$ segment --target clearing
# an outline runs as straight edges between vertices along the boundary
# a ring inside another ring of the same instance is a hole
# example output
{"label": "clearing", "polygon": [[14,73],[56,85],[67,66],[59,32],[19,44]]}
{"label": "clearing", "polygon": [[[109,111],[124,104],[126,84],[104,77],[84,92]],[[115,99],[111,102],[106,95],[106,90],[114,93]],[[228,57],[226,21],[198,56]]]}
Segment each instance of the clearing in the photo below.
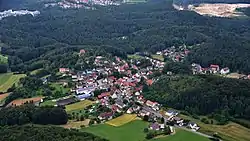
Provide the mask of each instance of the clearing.
{"label": "clearing", "polygon": [[13,84],[17,84],[19,82],[20,78],[27,76],[24,74],[19,74],[7,73],[3,73],[5,74],[0,74],[0,92],[5,92],[11,87],[12,87]]}
{"label": "clearing", "polygon": [[218,3],[216,4],[201,4],[197,6],[191,5],[190,4],[188,8],[193,11],[194,11],[199,14],[202,15],[214,16],[219,17],[232,17],[247,16],[242,13],[242,12],[236,10],[240,8],[245,8],[250,7],[250,4],[228,4]]}
{"label": "clearing", "polygon": [[123,115],[111,120],[105,123],[113,126],[117,126],[115,127],[123,125],[132,121],[136,119],[137,115],[135,114],[123,114]]}
{"label": "clearing", "polygon": [[93,104],[94,103],[96,102],[88,100],[84,100],[73,104],[67,105],[66,106],[66,111],[69,112],[71,111],[83,109],[88,106]]}
{"label": "clearing", "polygon": [[56,101],[54,100],[48,100],[43,102],[39,105],[42,106],[52,106],[56,105]]}
{"label": "clearing", "polygon": [[0,54],[0,64],[8,64],[8,57],[4,56]]}
{"label": "clearing", "polygon": [[164,57],[161,55],[154,54],[150,56],[152,57],[152,58],[160,61],[164,61]]}
{"label": "clearing", "polygon": [[62,126],[62,127],[72,129],[70,128],[80,129],[82,125],[83,126],[88,126],[90,119],[86,119],[83,121],[75,121],[69,120],[67,124],[63,125]]}
{"label": "clearing", "polygon": [[142,59],[143,57],[139,55],[135,54],[131,54],[126,56],[130,59]]}
{"label": "clearing", "polygon": [[213,135],[216,131],[220,137],[221,136],[223,141],[250,141],[250,129],[244,127],[238,124],[232,122],[226,125],[220,125],[206,124],[197,119],[195,119],[191,117],[185,115],[181,115],[182,118],[184,119],[188,119],[195,122],[201,127],[199,131],[200,132],[210,135]]}
{"label": "clearing", "polygon": [[[127,124],[117,127],[112,126],[105,124],[94,125],[86,128],[83,128],[82,131],[88,132],[105,138],[111,141],[144,141],[146,136],[147,135],[143,132],[144,128],[148,127],[149,123],[141,120],[135,120]],[[210,141],[209,139],[199,135],[195,134],[191,132],[180,129],[176,129],[176,134],[170,136],[166,136],[161,138],[153,139],[150,141]]]}

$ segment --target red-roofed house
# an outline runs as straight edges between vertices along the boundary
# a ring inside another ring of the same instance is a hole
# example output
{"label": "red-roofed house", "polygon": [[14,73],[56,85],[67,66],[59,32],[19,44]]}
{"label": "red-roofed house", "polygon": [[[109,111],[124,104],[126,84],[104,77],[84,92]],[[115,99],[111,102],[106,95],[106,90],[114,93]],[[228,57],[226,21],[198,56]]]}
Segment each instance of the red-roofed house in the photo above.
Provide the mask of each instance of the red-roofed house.
{"label": "red-roofed house", "polygon": [[69,68],[59,68],[59,72],[61,73],[65,73],[70,71]]}
{"label": "red-roofed house", "polygon": [[83,55],[87,52],[83,49],[81,49],[79,53],[79,55]]}
{"label": "red-roofed house", "polygon": [[108,120],[112,119],[113,113],[111,112],[105,112],[107,113],[103,113],[98,116],[99,119],[102,120],[107,120],[108,118]]}
{"label": "red-roofed house", "polygon": [[105,97],[110,96],[110,92],[105,92],[103,93],[102,93],[99,95],[98,96],[99,99],[101,99]]}
{"label": "red-roofed house", "polygon": [[148,79],[146,82],[148,86],[152,85],[153,84],[153,80],[152,79]]}
{"label": "red-roofed house", "polygon": [[219,72],[220,68],[219,65],[215,65],[211,64],[210,67],[210,68],[212,72],[212,73],[216,73]]}

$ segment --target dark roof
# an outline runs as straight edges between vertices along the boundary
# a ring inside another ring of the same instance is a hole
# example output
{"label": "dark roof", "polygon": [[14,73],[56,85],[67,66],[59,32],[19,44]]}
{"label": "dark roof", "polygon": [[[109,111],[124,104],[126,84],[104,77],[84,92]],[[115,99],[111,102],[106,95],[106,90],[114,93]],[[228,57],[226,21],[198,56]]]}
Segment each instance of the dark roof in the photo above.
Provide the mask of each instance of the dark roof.
{"label": "dark roof", "polygon": [[108,112],[100,114],[100,117],[107,118],[111,117],[113,114],[112,112]]}
{"label": "dark roof", "polygon": [[74,97],[70,97],[72,98],[62,99],[64,100],[59,100],[56,102],[58,106],[62,106],[67,105],[73,103],[77,101]]}

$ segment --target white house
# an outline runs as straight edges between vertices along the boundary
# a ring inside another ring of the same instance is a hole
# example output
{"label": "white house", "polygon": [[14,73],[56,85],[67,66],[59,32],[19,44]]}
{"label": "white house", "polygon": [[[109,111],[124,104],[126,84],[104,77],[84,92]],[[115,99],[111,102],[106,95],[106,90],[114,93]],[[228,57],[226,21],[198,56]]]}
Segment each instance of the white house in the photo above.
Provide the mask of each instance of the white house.
{"label": "white house", "polygon": [[224,75],[229,73],[230,71],[231,70],[227,67],[222,69],[221,69],[220,73]]}

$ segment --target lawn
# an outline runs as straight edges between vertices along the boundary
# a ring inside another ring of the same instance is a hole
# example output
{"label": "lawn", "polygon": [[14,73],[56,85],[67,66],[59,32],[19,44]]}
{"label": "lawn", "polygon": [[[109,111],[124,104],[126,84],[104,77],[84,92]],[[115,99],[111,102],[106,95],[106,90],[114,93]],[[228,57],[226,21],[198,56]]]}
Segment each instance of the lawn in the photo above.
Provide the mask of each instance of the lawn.
{"label": "lawn", "polygon": [[135,114],[125,114],[123,115],[118,117],[107,122],[105,123],[113,126],[117,126],[115,127],[123,125],[132,121],[136,119],[137,115]]}
{"label": "lawn", "polygon": [[66,111],[68,112],[78,110],[83,109],[88,106],[93,104],[95,102],[93,101],[88,100],[85,100],[72,104],[66,106]]}
{"label": "lawn", "polygon": [[182,118],[191,120],[197,123],[197,124],[202,128],[198,131],[206,134],[213,135],[216,131],[220,137],[221,136],[223,141],[250,141],[250,129],[244,127],[238,124],[232,122],[226,125],[219,125],[205,124],[198,120],[191,117],[185,115],[181,115]]}
{"label": "lawn", "polygon": [[134,54],[126,56],[130,59],[139,59],[144,58],[142,56]]}
{"label": "lawn", "polygon": [[25,74],[15,74],[15,75],[12,73],[3,73],[5,74],[0,74],[0,92],[5,92],[11,87],[12,87],[13,84],[18,82],[20,79],[20,78],[25,77]]}
{"label": "lawn", "polygon": [[48,100],[46,101],[45,101],[39,105],[43,106],[52,106],[56,105],[56,101]]}
{"label": "lawn", "polygon": [[162,55],[158,55],[154,54],[155,55],[151,55],[152,58],[157,60],[164,61],[164,57]]}
{"label": "lawn", "polygon": [[[83,131],[95,134],[96,135],[103,137],[111,141],[145,141],[145,136],[147,135],[143,132],[144,128],[148,127],[149,122],[145,122],[141,120],[136,120],[122,126],[116,127],[109,125],[106,124],[94,125],[90,127],[84,128],[81,130]],[[152,141],[210,141],[209,139],[193,133],[181,129],[177,129],[176,132],[176,134],[169,136],[164,137],[151,140]]]}

